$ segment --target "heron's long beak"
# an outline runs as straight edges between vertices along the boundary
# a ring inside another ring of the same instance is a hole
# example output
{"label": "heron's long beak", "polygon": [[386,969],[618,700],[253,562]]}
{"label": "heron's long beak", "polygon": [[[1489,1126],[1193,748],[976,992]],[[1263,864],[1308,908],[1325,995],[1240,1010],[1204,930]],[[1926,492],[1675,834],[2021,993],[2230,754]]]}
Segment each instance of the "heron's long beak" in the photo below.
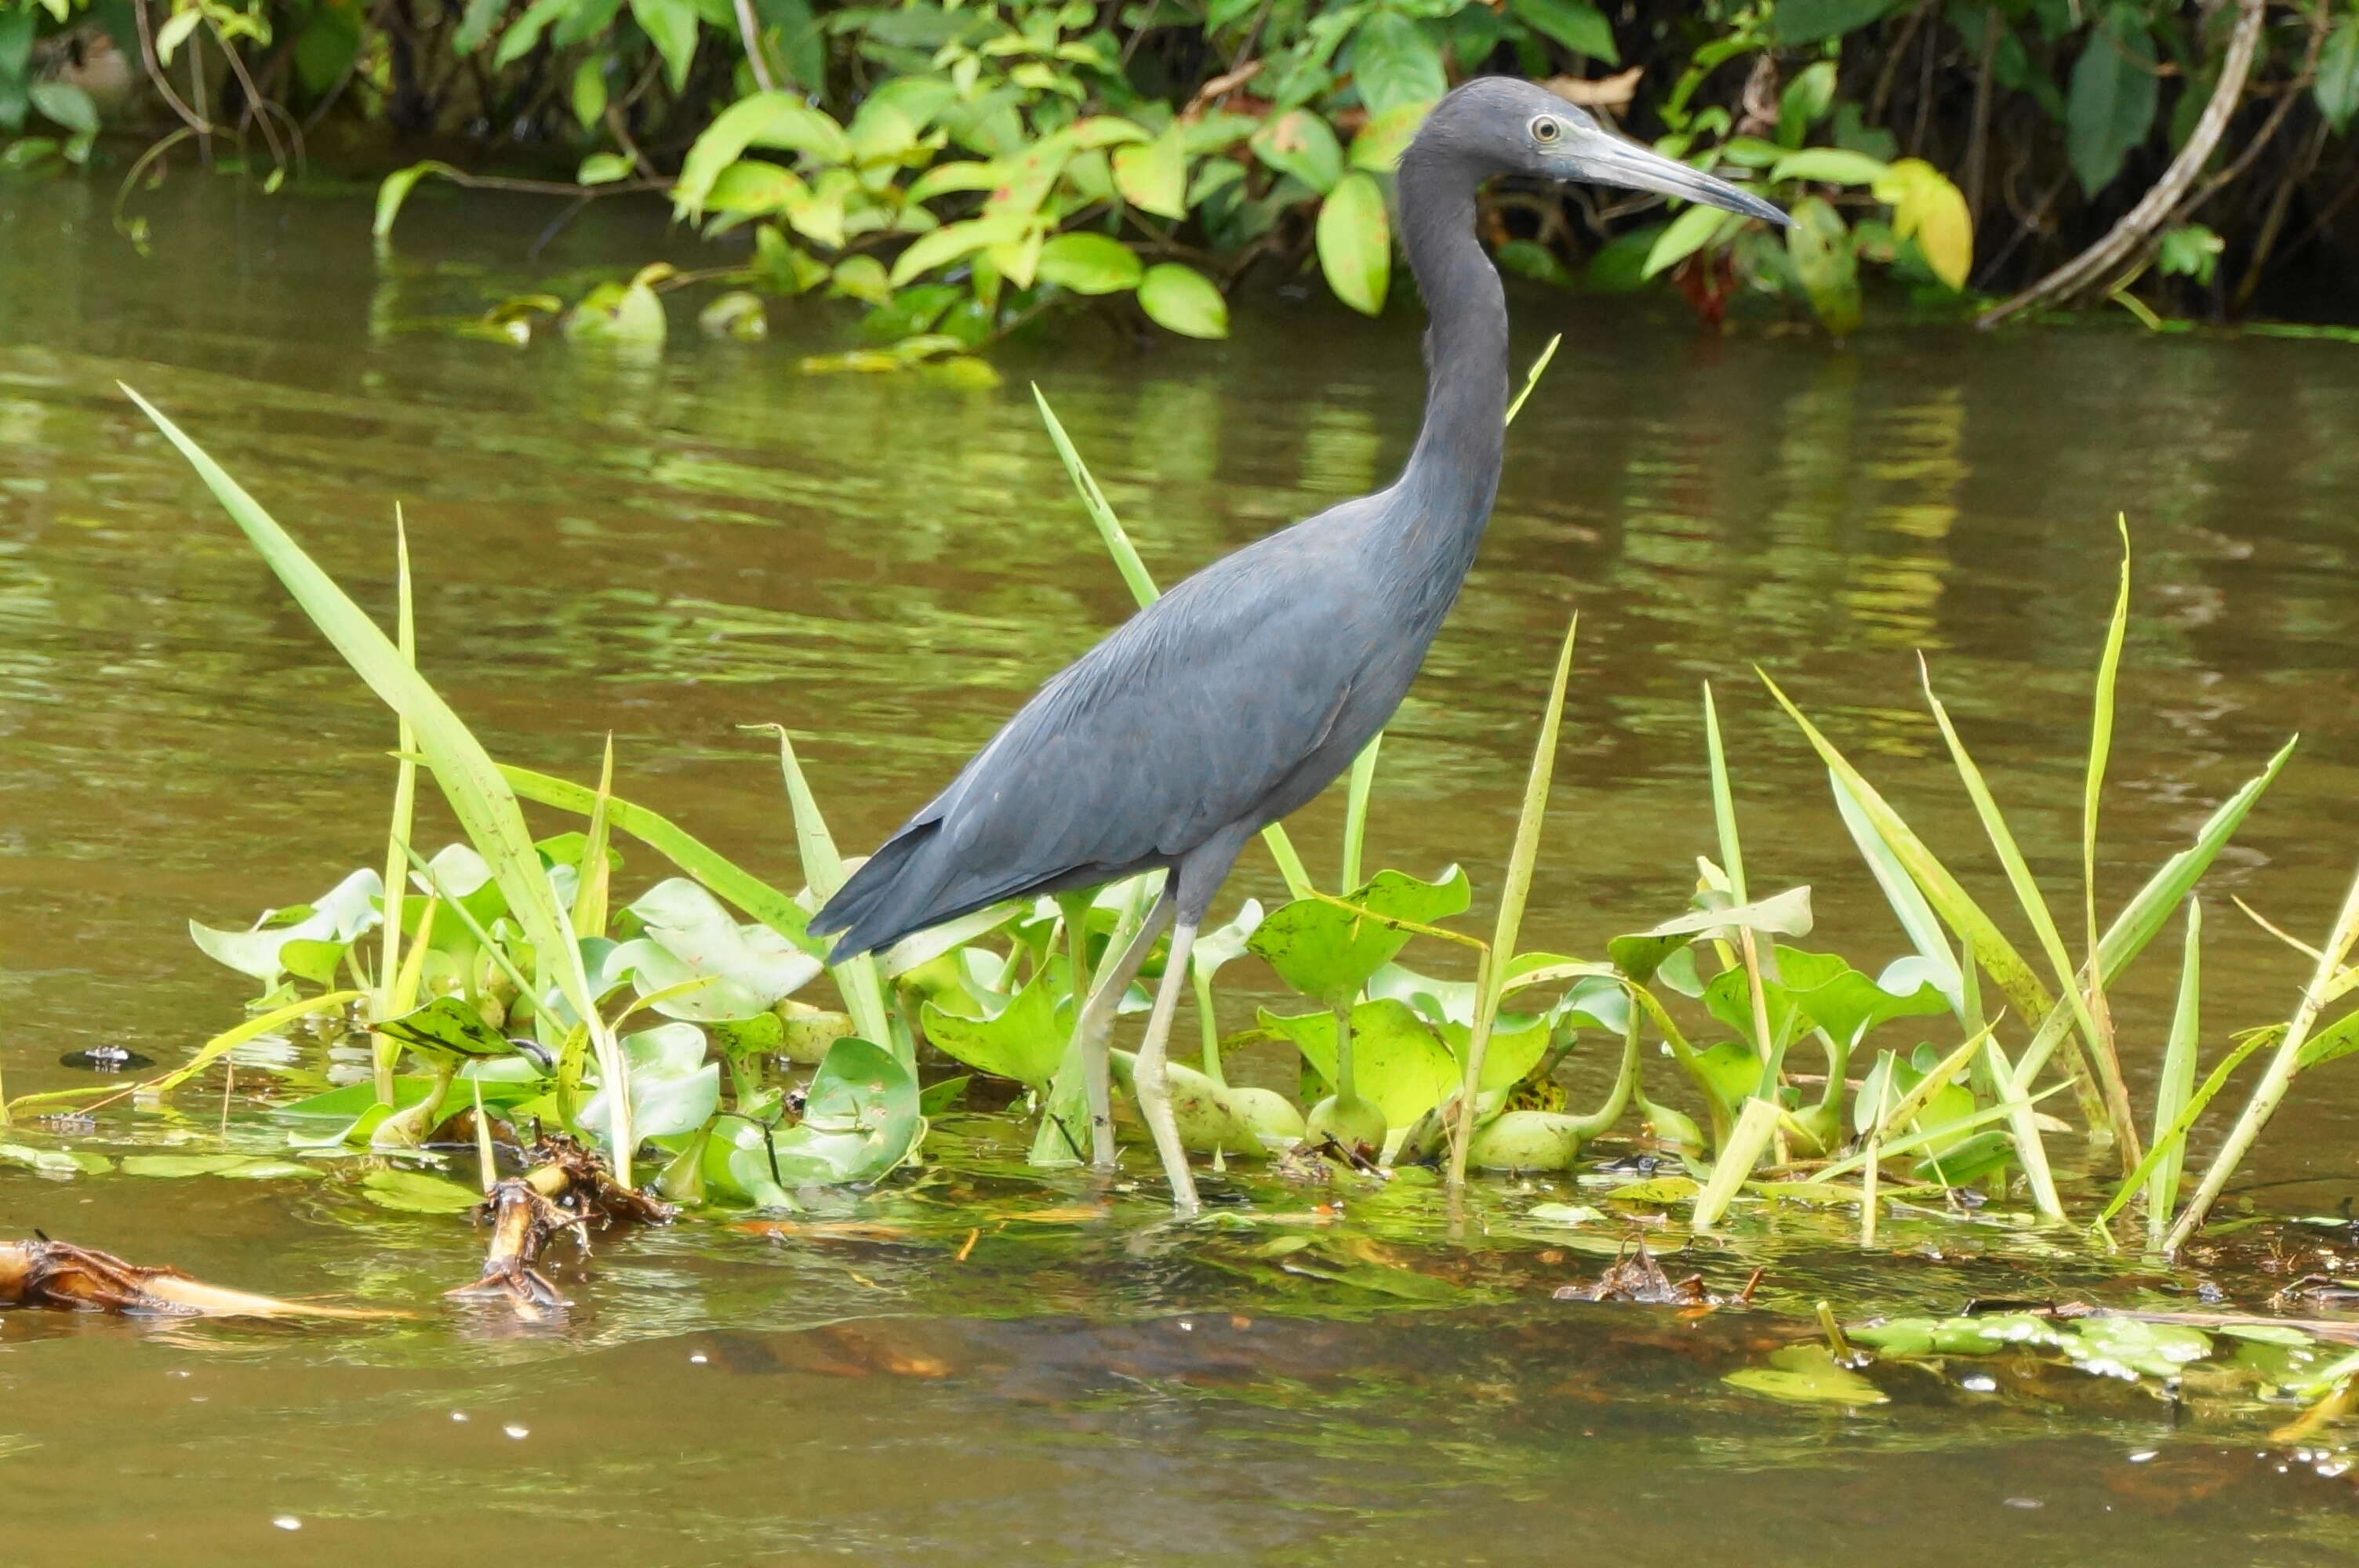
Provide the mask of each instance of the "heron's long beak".
{"label": "heron's long beak", "polygon": [[1782,226],[1789,221],[1783,210],[1739,187],[1658,153],[1641,144],[1607,135],[1582,137],[1568,152],[1573,178],[1657,192],[1750,216]]}

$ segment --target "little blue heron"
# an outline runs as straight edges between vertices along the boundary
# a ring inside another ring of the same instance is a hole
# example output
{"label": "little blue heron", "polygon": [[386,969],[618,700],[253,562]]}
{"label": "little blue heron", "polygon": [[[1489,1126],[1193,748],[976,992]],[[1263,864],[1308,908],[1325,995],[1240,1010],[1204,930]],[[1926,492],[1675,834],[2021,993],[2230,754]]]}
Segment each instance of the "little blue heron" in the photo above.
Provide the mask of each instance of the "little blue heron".
{"label": "little blue heron", "polygon": [[810,923],[814,933],[839,934],[839,961],[998,902],[1086,888],[1159,868],[1168,879],[1147,921],[1096,985],[1078,1022],[1097,1165],[1114,1162],[1106,1042],[1119,1000],[1167,926],[1172,942],[1132,1080],[1180,1212],[1193,1211],[1197,1194],[1169,1102],[1165,1047],[1197,930],[1238,854],[1251,836],[1318,795],[1393,716],[1461,588],[1490,514],[1501,470],[1509,375],[1507,317],[1501,281],[1473,235],[1477,189],[1496,174],[1580,180],[1659,192],[1778,223],[1785,215],[1763,200],[1603,129],[1588,114],[1528,81],[1484,77],[1461,86],[1437,103],[1400,160],[1397,178],[1402,242],[1430,318],[1425,420],[1397,482],[1254,542],[1189,577],[1048,682],[947,786],[864,862]]}

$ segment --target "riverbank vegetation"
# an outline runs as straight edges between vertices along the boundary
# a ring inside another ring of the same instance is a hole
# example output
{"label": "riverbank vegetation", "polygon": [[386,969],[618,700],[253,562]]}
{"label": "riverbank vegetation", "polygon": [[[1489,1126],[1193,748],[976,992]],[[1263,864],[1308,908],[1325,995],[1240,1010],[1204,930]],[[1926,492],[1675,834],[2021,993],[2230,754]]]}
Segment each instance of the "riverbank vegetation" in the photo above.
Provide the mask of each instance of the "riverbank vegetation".
{"label": "riverbank vegetation", "polygon": [[[565,305],[584,334],[659,339],[674,289],[725,290],[701,313],[712,330],[757,330],[766,299],[818,294],[853,302],[868,334],[908,362],[981,347],[1056,308],[1092,302],[1119,323],[1220,337],[1234,288],[1313,283],[1371,315],[1398,295],[1386,191],[1391,166],[1432,101],[1467,74],[1506,70],[1536,78],[1675,156],[1766,189],[1798,216],[1782,237],[1716,214],[1593,190],[1491,192],[1482,220],[1505,266],[1549,282],[1607,289],[1675,286],[1702,319],[1795,316],[1841,336],[1859,325],[1869,293],[1916,312],[1992,320],[2048,305],[2117,300],[2136,315],[2348,311],[2347,263],[2359,240],[2359,11],[2351,0],[2079,5],[2058,0],[1717,0],[1702,6],[1571,0],[1365,0],[1329,6],[1288,0],[910,0],[885,6],[779,0],[479,0],[437,5],[283,0],[0,0],[0,158],[20,168],[92,162],[110,123],[151,141],[121,143],[124,231],[146,245],[136,187],[202,160],[275,188],[311,168],[404,164],[383,186],[376,227],[387,237],[426,178],[549,196],[556,225],[593,200],[659,200],[712,241],[710,267],[653,270]],[[519,307],[493,325],[509,338],[540,313]]]}

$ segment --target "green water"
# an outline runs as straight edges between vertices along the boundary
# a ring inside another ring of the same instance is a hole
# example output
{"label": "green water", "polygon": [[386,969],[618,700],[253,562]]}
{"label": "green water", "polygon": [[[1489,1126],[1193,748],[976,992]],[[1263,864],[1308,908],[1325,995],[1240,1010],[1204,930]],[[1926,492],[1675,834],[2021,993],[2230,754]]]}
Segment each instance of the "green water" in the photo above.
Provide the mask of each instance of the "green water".
{"label": "green water", "polygon": [[[551,1265],[576,1310],[531,1327],[441,1303],[482,1255],[466,1225],[369,1209],[338,1185],[0,1175],[0,1238],[47,1233],[248,1288],[411,1312],[364,1327],[188,1326],[0,1315],[0,1562],[397,1563],[537,1557],[588,1563],[1155,1561],[2147,1563],[2162,1552],[2294,1565],[2359,1556],[2349,1475],[2267,1438],[2284,1417],[2068,1375],[1969,1392],[1954,1376],[1880,1370],[1890,1403],[1854,1411],[1784,1407],[1722,1385],[1829,1295],[1846,1311],[1954,1308],[1964,1297],[2186,1292],[2202,1272],[2136,1276],[1998,1227],[1898,1223],[1863,1258],[1837,1223],[1755,1222],[1685,1263],[1727,1291],[1765,1262],[1764,1309],[1701,1318],[1549,1299],[1598,1265],[1516,1217],[1571,1183],[1487,1187],[1469,1246],[1427,1195],[1213,1182],[1259,1220],[1199,1233],[1159,1228],[1150,1162],[1131,1154],[1136,1188],[1025,1175],[988,1118],[951,1117],[929,1171],[825,1211],[887,1229],[777,1238],[701,1226],[603,1239]],[[502,757],[583,778],[614,732],[620,787],[789,886],[793,857],[773,758],[740,724],[789,725],[848,849],[889,831],[1044,676],[1126,611],[1028,402],[1039,380],[1162,578],[1386,479],[1412,438],[1419,371],[1413,319],[1247,309],[1231,343],[1132,345],[1088,321],[1003,354],[998,392],[797,372],[799,353],[836,345],[821,307],[782,310],[777,339],[616,356],[546,341],[517,351],[419,327],[522,285],[636,262],[680,243],[628,218],[569,229],[527,265],[551,209],[421,200],[399,262],[377,267],[359,201],[246,200],[184,183],[153,198],[157,257],[138,261],[107,232],[105,191],[0,183],[0,1062],[11,1095],[85,1081],[60,1055],[113,1043],[171,1063],[234,1017],[246,989],[183,935],[306,898],[379,852],[392,727],[114,384],[127,380],[174,415],[375,609],[388,601],[391,505],[408,509],[427,671]],[[1827,805],[1822,774],[1751,676],[1757,662],[1829,727],[1930,838],[1963,847],[1977,832],[1914,687],[1920,648],[2060,907],[2072,900],[2087,674],[2113,590],[2116,510],[2136,528],[2139,572],[2101,883],[2117,900],[2292,730],[2302,751],[2210,882],[2206,1045],[2288,1010],[2305,964],[2233,913],[2232,892],[2307,936],[2323,931],[2359,849],[2352,653],[2359,635],[2359,353],[2346,345],[2102,331],[1698,339],[1673,304],[1520,296],[1522,352],[1562,329],[1567,344],[1513,435],[1493,535],[1384,755],[1371,859],[1496,883],[1556,635],[1578,606],[1582,648],[1527,943],[1574,952],[1680,910],[1711,838],[1696,686],[1719,688],[1756,887],[1813,884],[1826,945],[1872,968],[1905,949]],[[2359,1074],[2330,1071],[2273,1130],[2231,1206],[2331,1213],[2351,1195]],[[1257,1252],[1275,1235],[1421,1271],[1424,1301],[1277,1270]],[[170,1117],[108,1114],[92,1147],[218,1139],[218,1078]],[[2145,1094],[2168,1001],[2164,960],[2117,999],[2136,1087]],[[1340,804],[1307,810],[1297,840],[1331,877]],[[256,1148],[280,1135],[241,1092],[229,1135]],[[2221,1264],[2214,1283],[2254,1306],[2270,1280]],[[1275,891],[1256,857],[1228,896]],[[277,1092],[266,1054],[238,1081]]]}

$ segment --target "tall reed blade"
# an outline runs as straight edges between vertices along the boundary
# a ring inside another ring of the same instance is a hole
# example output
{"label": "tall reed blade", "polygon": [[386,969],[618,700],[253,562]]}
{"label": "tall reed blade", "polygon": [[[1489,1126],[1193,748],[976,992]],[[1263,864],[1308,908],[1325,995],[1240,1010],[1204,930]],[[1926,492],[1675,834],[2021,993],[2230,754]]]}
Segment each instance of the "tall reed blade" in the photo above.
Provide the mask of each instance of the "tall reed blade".
{"label": "tall reed blade", "polygon": [[[822,903],[842,886],[847,874],[840,853],[783,725],[770,724],[745,727],[775,733],[804,875],[815,903]],[[915,1043],[887,1009],[875,956],[863,954],[829,969],[862,1036],[893,1053],[904,1067],[915,1072]]]}
{"label": "tall reed blade", "polygon": [[2166,1250],[2176,1252],[2190,1238],[2282,1100],[2300,1065],[2301,1052],[2355,943],[2359,943],[2359,877],[2354,877],[2312,977],[2277,1048],[2246,1107],[2230,1130],[2195,1193],[2177,1218],[2166,1238]]}
{"label": "tall reed blade", "polygon": [[2193,1089],[2197,1062],[2200,1020],[2201,907],[2199,900],[2188,901],[2180,981],[2157,1091],[2152,1141],[2161,1156],[2147,1184],[2148,1249],[2160,1251],[2178,1198],[2184,1162],[2185,1137],[2169,1135]]}
{"label": "tall reed blade", "polygon": [[1770,1100],[1753,1098],[1746,1100],[1735,1125],[1720,1149],[1711,1175],[1696,1197],[1691,1223],[1696,1230],[1708,1230],[1716,1227],[1743,1184],[1768,1148],[1780,1121],[1779,1108]]}
{"label": "tall reed blade", "polygon": [[1930,687],[1930,673],[1920,659],[1920,677],[1926,698],[1951,752],[1954,763],[2019,903],[2048,957],[2060,992],[2071,1009],[2095,1063],[2103,1100],[2082,1108],[2095,1125],[2109,1126],[2116,1139],[2125,1171],[2135,1168],[2142,1153],[2119,1065],[2111,1039],[2100,1029],[2088,1009],[2057,926],[2008,824],[1947,712]]}
{"label": "tall reed blade", "polygon": [[[2119,586],[2094,685],[2092,726],[2083,793],[2082,850],[2084,909],[2089,961],[2095,963],[2099,941],[2096,909],[2095,863],[2100,803],[2114,727],[2116,685],[2125,643],[2129,608],[2131,559],[2125,517],[2116,516],[2123,545]],[[2101,986],[2102,980],[2093,980],[2093,988]]]}
{"label": "tall reed blade", "polygon": [[480,742],[378,627],[247,493],[168,419],[127,386],[123,389],[185,457],[313,622],[378,697],[414,725],[418,745],[478,854],[488,865],[520,927],[568,1005],[583,1022],[615,1112],[609,1136],[618,1181],[629,1185],[633,1148],[627,1062],[597,1011],[580,948],[539,860],[516,796]]}
{"label": "tall reed blade", "polygon": [[1729,880],[1731,902],[1739,905],[1749,902],[1741,847],[1735,819],[1731,783],[1712,686],[1709,681],[1702,683],[1703,713],[1712,803],[1722,866]]}
{"label": "tall reed blade", "polygon": [[1503,423],[1511,427],[1553,359],[1562,341],[1562,333],[1552,336],[1528,369],[1524,383],[1508,407]]}
{"label": "tall reed blade", "polygon": [[1384,736],[1380,730],[1355,758],[1349,777],[1340,890],[1347,893],[1360,888],[1367,818],[1374,783]]}
{"label": "tall reed blade", "polygon": [[[1160,597],[1160,591],[1127,534],[1037,383],[1032,388],[1041,416],[1070,478],[1136,601],[1143,608]],[[1272,822],[1261,833],[1292,898],[1310,897],[1313,885],[1299,855],[1281,825]]]}
{"label": "tall reed blade", "polygon": [[[379,1022],[398,1015],[392,991],[401,966],[401,936],[408,881],[406,856],[414,827],[417,741],[414,726],[404,716],[398,719],[398,760],[383,876],[380,958],[373,999],[373,1019]],[[396,505],[397,651],[403,663],[416,669],[416,634],[412,582],[404,513]],[[383,1034],[372,1035],[374,1083],[377,1103],[390,1107],[394,1102],[394,1076],[401,1048],[399,1043]]]}
{"label": "tall reed blade", "polygon": [[1476,1011],[1472,1023],[1451,1150],[1449,1185],[1454,1190],[1462,1187],[1484,1058],[1516,946],[1536,864],[1558,745],[1578,628],[1578,612],[1570,621],[1560,649],[1528,776],[1491,945],[1482,960]]}

